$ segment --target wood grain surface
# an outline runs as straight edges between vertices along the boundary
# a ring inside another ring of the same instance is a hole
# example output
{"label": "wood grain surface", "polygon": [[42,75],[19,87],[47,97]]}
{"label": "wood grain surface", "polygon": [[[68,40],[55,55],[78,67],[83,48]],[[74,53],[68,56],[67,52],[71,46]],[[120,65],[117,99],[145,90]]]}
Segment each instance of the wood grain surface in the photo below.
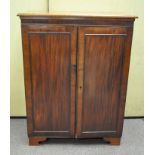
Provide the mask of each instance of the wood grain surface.
{"label": "wood grain surface", "polygon": [[118,119],[119,115],[118,110],[120,107],[120,98],[122,77],[123,57],[124,56],[127,36],[128,36],[126,28],[112,27],[108,28],[98,27],[99,28],[92,27],[86,28],[88,27],[79,27],[79,44],[78,67],[78,113],[77,117],[78,121],[77,128],[79,138],[80,137],[92,137],[108,135],[110,134],[115,135],[119,132],[117,129],[118,123]]}
{"label": "wood grain surface", "polygon": [[49,135],[58,136],[62,135],[67,136],[73,136],[74,134],[75,114],[74,116],[75,106],[75,68],[74,68],[76,56],[75,50],[76,44],[75,40],[76,34],[74,27],[50,27],[38,26],[37,28],[31,27],[23,27],[24,45],[25,45],[24,52],[25,56],[25,67],[26,67],[28,64],[29,68],[25,68],[29,72],[24,75],[30,79],[25,82],[29,84],[30,88],[26,90],[27,95],[31,90],[31,97],[29,105],[27,109],[31,116],[30,121],[32,125],[31,129],[30,134],[41,135]]}
{"label": "wood grain surface", "polygon": [[133,25],[136,16],[108,16],[101,14],[82,14],[60,14],[54,13],[52,14],[19,14],[21,19],[23,52],[24,64],[25,91],[26,99],[27,123],[28,135],[31,144],[37,145],[39,141],[43,141],[47,138],[103,138],[114,145],[119,145],[122,136],[123,124],[127,87],[132,41]]}

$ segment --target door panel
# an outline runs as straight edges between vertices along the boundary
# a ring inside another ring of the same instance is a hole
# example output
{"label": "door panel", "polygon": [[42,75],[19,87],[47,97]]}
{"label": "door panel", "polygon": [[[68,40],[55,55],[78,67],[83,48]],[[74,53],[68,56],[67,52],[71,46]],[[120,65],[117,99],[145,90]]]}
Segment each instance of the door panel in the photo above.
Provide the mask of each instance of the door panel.
{"label": "door panel", "polygon": [[127,28],[99,27],[79,27],[79,33],[78,46],[79,44],[78,53],[78,86],[77,90],[78,94],[77,111],[77,137],[99,137],[107,135],[116,135],[118,131],[117,124],[119,117],[121,82],[122,72],[123,58],[125,47],[125,43],[127,36]]}
{"label": "door panel", "polygon": [[[32,122],[32,126],[30,130],[30,134],[37,135],[41,135],[55,137],[74,137],[75,111],[75,92],[76,74],[75,70],[76,58],[76,28],[69,26],[68,27],[62,26],[40,26],[36,27],[30,26],[28,27],[23,27],[23,35],[25,35],[25,39],[28,46],[28,51],[24,51],[24,53],[29,51],[29,55],[25,55],[25,60],[29,60],[29,67],[27,63],[24,67],[28,66],[30,71],[29,75],[31,80],[27,81],[31,88],[31,101],[27,107],[27,111],[29,112],[31,116],[28,121],[30,126]],[[29,109],[28,106],[32,106]]]}

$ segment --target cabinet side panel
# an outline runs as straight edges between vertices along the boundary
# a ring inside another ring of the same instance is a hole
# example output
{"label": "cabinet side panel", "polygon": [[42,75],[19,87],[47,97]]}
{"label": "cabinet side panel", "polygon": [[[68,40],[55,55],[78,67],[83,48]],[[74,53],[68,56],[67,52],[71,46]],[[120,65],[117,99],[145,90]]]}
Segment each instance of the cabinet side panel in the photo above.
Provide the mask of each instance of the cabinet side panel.
{"label": "cabinet side panel", "polygon": [[133,27],[129,27],[131,28],[128,28],[128,33],[127,31],[128,36],[126,41],[125,44],[126,45],[124,50],[123,59],[122,71],[121,84],[120,101],[120,106],[118,110],[119,115],[118,118],[118,123],[117,128],[118,134],[121,138],[122,134],[124,119],[124,115],[126,99],[127,90],[128,80],[129,71],[130,63],[131,49],[132,41],[133,31]]}
{"label": "cabinet side panel", "polygon": [[27,123],[27,128],[28,136],[31,136],[33,131],[32,114],[32,93],[31,86],[30,69],[30,58],[29,60],[30,56],[29,47],[28,43],[27,30],[24,26],[21,27],[22,31],[22,42],[23,54],[24,70],[24,76],[25,90],[26,106]]}

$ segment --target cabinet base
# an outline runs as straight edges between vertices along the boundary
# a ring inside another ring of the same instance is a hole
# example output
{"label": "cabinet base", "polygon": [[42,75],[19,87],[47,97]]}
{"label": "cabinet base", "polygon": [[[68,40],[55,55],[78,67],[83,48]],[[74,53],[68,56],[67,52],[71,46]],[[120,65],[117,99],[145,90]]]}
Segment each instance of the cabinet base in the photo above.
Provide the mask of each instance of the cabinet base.
{"label": "cabinet base", "polygon": [[107,142],[111,144],[112,145],[120,145],[121,138],[116,138],[110,137],[107,137],[103,138],[105,142]]}
{"label": "cabinet base", "polygon": [[[33,146],[34,145],[38,145],[42,142],[46,141],[47,139],[47,137],[29,137],[29,145]],[[104,140],[104,141],[112,145],[120,145],[121,138],[107,137],[106,137],[102,139]]]}
{"label": "cabinet base", "polygon": [[43,142],[47,140],[47,138],[45,137],[29,137],[29,145],[39,145],[40,142]]}

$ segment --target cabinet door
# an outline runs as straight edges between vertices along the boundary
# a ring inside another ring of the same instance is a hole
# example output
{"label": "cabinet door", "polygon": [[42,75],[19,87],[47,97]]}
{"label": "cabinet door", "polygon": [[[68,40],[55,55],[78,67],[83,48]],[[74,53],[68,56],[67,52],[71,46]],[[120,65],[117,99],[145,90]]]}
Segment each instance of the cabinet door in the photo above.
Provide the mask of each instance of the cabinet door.
{"label": "cabinet door", "polygon": [[24,24],[22,27],[23,47],[24,61],[25,81],[26,95],[27,115],[28,119],[28,130],[29,136],[37,136],[60,137],[74,137],[75,111],[75,94],[76,72],[75,68],[76,62],[76,28],[72,26],[41,25],[29,24],[28,25]]}
{"label": "cabinet door", "polygon": [[106,27],[79,27],[78,36],[78,78],[77,99],[78,97],[77,106],[77,137],[93,137],[116,136],[120,137],[122,132],[124,109],[126,92],[128,72],[129,66],[130,53],[132,33],[132,28]]}

